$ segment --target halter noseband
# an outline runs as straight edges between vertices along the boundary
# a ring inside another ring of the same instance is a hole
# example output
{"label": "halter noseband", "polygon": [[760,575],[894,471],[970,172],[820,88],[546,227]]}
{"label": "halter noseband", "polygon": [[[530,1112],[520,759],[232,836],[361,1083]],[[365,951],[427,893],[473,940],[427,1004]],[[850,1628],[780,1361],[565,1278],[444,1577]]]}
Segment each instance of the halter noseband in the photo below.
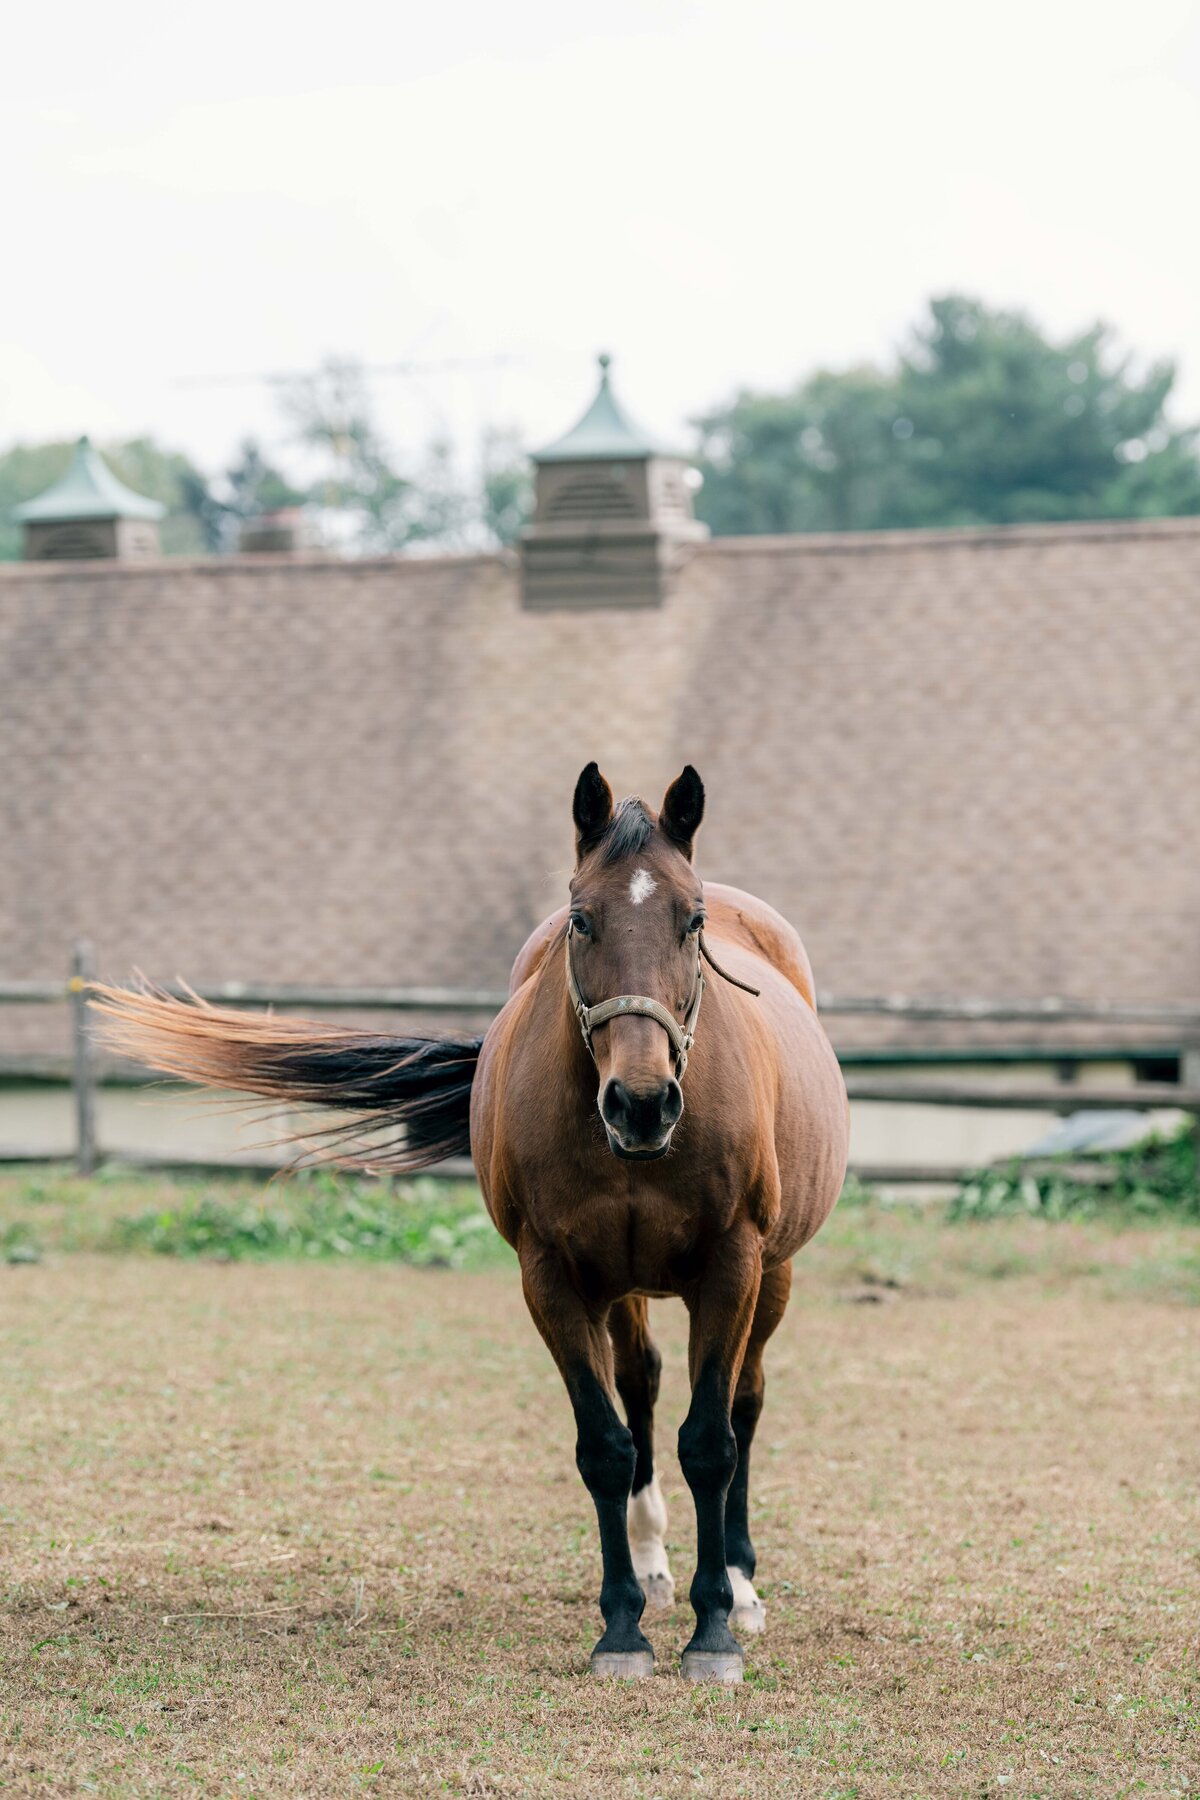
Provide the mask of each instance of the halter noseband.
{"label": "halter noseband", "polygon": [[676,1078],[681,1082],[686,1071],[689,1051],[692,1047],[705,986],[704,961],[731,984],[757,997],[759,990],[731,976],[714,961],[705,944],[703,933],[699,933],[695,982],[682,1025],[667,1008],[646,995],[620,995],[589,1006],[585,1000],[575,975],[571,952],[572,928],[569,920],[564,941],[568,993],[589,1055],[596,1061],[591,1037],[596,1029],[618,1016],[643,1016],[653,1019],[666,1033],[671,1043],[676,1063]]}

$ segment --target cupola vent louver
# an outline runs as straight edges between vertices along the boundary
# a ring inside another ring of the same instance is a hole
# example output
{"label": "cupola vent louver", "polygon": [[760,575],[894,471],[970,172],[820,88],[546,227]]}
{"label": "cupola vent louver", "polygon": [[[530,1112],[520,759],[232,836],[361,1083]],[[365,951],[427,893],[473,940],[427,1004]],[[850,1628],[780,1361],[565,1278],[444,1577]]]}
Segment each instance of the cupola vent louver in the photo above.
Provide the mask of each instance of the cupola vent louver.
{"label": "cupola vent louver", "polygon": [[555,493],[547,508],[547,517],[558,520],[583,520],[601,518],[628,518],[637,516],[638,511],[634,498],[626,488],[609,476],[596,473],[581,473],[570,480]]}

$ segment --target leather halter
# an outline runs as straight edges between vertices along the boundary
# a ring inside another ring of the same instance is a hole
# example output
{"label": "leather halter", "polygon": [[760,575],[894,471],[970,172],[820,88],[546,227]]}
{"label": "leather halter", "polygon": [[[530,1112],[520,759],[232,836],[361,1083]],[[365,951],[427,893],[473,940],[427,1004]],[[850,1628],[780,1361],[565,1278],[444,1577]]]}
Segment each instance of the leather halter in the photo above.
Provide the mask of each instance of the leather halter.
{"label": "leather halter", "polygon": [[707,949],[702,932],[698,934],[696,973],[693,989],[682,1024],[667,1008],[646,995],[620,995],[589,1006],[585,1000],[575,975],[571,953],[572,927],[568,921],[564,942],[568,993],[589,1055],[596,1061],[591,1034],[601,1026],[619,1016],[644,1016],[652,1019],[665,1031],[671,1043],[676,1064],[676,1078],[682,1083],[693,1042],[705,986],[704,961],[732,985],[756,996],[761,991],[730,975],[716,963]]}

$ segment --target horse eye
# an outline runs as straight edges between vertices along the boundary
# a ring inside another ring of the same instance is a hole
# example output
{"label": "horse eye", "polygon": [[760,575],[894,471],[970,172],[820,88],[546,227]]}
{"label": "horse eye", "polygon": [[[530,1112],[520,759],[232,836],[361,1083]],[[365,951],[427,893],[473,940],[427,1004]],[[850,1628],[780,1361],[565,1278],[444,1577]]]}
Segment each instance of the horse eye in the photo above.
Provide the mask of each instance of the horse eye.
{"label": "horse eye", "polygon": [[573,933],[583,936],[589,935],[589,928],[587,919],[580,913],[572,910],[569,920],[570,927]]}
{"label": "horse eye", "polygon": [[698,913],[693,918],[689,927],[689,935],[697,935],[703,928],[706,922],[706,915],[703,913]]}

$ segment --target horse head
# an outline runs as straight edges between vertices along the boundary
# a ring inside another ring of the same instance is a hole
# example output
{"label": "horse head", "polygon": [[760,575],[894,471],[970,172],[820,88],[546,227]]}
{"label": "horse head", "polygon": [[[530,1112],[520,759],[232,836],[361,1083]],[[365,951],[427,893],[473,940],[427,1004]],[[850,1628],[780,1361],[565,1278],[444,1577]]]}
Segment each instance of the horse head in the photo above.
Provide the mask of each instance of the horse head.
{"label": "horse head", "polygon": [[702,886],[692,866],[693,842],[704,812],[704,788],[690,764],[667,791],[657,816],[641,799],[629,798],[614,808],[612,790],[593,762],[579,776],[573,805],[577,853],[565,947],[571,1000],[598,1073],[598,1105],[611,1151],[619,1157],[646,1161],[664,1155],[683,1110],[682,1080],[703,985],[700,939],[705,917]]}

